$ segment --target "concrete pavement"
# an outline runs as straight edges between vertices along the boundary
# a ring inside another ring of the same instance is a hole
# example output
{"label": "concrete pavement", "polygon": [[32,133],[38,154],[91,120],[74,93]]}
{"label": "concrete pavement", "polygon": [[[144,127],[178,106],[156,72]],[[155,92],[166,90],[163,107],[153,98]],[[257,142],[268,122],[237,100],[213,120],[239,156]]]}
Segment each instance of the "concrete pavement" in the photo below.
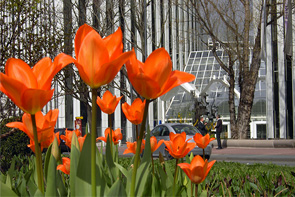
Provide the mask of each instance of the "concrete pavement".
{"label": "concrete pavement", "polygon": [[[214,149],[213,147],[210,160],[224,161],[227,162],[235,162],[251,164],[258,163],[271,163],[279,165],[295,166],[295,148],[271,148],[249,147],[229,147],[221,149],[216,149],[216,145],[215,147],[213,143]],[[126,144],[122,144],[118,148],[120,156],[129,157],[134,155],[132,153],[123,155],[123,153],[127,148]]]}

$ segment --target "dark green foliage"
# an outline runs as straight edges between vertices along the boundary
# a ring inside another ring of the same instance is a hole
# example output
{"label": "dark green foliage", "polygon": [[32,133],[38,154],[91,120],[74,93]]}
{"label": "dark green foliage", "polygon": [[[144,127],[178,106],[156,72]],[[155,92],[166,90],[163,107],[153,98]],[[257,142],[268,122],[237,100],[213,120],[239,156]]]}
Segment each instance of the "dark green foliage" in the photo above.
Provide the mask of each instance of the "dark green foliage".
{"label": "dark green foliage", "polygon": [[0,164],[1,172],[4,173],[9,169],[13,157],[16,156],[23,158],[22,163],[16,163],[16,168],[20,168],[24,163],[28,162],[25,156],[29,156],[33,154],[31,150],[27,146],[30,142],[30,141],[27,135],[23,132],[19,130],[17,130],[14,132],[9,132],[13,129],[5,126],[6,123],[11,122],[18,121],[22,120],[18,117],[14,117],[16,118],[9,118],[2,121],[0,126],[1,134],[8,134],[1,138],[0,155]]}

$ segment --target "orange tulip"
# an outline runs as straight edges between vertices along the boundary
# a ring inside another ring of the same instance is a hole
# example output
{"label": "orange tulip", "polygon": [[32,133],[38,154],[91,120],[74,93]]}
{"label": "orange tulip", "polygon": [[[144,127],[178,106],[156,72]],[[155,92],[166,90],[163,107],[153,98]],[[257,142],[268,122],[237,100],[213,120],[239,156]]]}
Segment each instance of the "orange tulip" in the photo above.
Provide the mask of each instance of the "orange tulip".
{"label": "orange tulip", "polygon": [[81,153],[84,143],[85,139],[87,135],[84,135],[84,137],[79,136],[78,139],[80,150]]}
{"label": "orange tulip", "polygon": [[117,98],[116,96],[113,96],[111,92],[107,90],[104,94],[102,98],[102,99],[98,96],[96,101],[102,111],[107,114],[113,114],[119,102],[122,97],[122,96]]}
{"label": "orange tulip", "polygon": [[[114,132],[112,129],[112,136],[113,140],[112,138],[114,144],[117,145],[119,142],[119,140],[122,140],[123,136],[122,137],[121,129],[117,128],[119,129],[116,129]],[[107,142],[107,138],[110,133],[110,128],[107,128],[105,131],[105,137],[98,137],[96,140],[96,141],[101,140],[105,142]]]}
{"label": "orange tulip", "polygon": [[195,143],[188,143],[187,141],[191,140],[190,139],[186,140],[186,134],[187,133],[183,132],[180,134],[175,134],[171,132],[169,135],[170,139],[170,141],[164,141],[165,146],[166,144],[166,149],[170,154],[172,156],[177,159],[185,157],[196,145]]}
{"label": "orange tulip", "polygon": [[[131,153],[136,154],[137,142],[137,141],[133,142],[126,142],[127,144],[127,149],[122,153],[125,154]],[[143,139],[142,141],[140,153],[142,153],[143,150],[145,146],[145,140]]]}
{"label": "orange tulip", "polygon": [[123,49],[122,38],[123,40],[122,32],[120,28],[114,33],[110,35],[103,39],[101,37],[93,28],[86,24],[83,24],[78,30],[76,34],[75,41],[75,49],[76,59],[75,64],[78,69],[80,75],[84,82],[92,88],[97,88],[103,85],[110,83],[114,78],[123,65],[129,58],[133,52],[128,52],[122,53]]}
{"label": "orange tulip", "polygon": [[198,133],[197,132],[193,138],[199,148],[205,149],[211,141],[215,140],[215,138],[210,138],[209,134],[206,134],[204,137],[202,134]]}
{"label": "orange tulip", "polygon": [[131,106],[127,103],[123,103],[122,106],[122,110],[128,120],[132,123],[136,125],[140,124],[142,122],[143,118],[144,109],[146,101],[145,99],[143,103],[140,98],[138,98],[134,100]]}
{"label": "orange tulip", "polygon": [[[71,147],[72,137],[73,133],[75,133],[77,137],[81,136],[81,132],[77,129],[73,131],[71,131],[67,129],[66,128],[66,132],[65,130],[66,135],[61,135],[60,138],[65,141],[65,145],[67,145],[70,149]],[[81,150],[81,147],[80,148]]]}
{"label": "orange tulip", "polygon": [[217,160],[214,160],[208,163],[207,159],[204,161],[202,157],[198,155],[196,156],[195,156],[191,162],[191,164],[185,163],[181,163],[177,165],[187,174],[187,175],[192,182],[196,184],[202,183],[204,181],[213,165],[216,161]]}
{"label": "orange tulip", "polygon": [[138,93],[142,96],[147,99],[154,99],[166,93],[175,87],[180,85],[186,82],[190,82],[194,80],[195,76],[191,74],[179,71],[172,71],[172,62],[168,53],[164,48],[159,48],[151,53],[144,63],[137,60],[135,54],[133,54],[129,61],[126,62],[127,71],[128,77],[133,86]]}
{"label": "orange tulip", "polygon": [[64,163],[57,166],[57,170],[60,170],[66,174],[68,174],[69,176],[70,172],[70,159],[66,157],[63,157],[62,159],[62,163]]}
{"label": "orange tulip", "polygon": [[157,140],[155,136],[153,136],[150,138],[151,150],[152,153],[155,151],[161,146],[164,141],[163,139],[161,140],[157,143]]}
{"label": "orange tulip", "polygon": [[[57,109],[53,109],[55,110],[51,110],[44,116],[41,111],[40,111],[35,114],[37,130],[38,141],[41,145],[41,150],[42,152],[43,148],[48,148],[51,143],[53,142],[55,134],[54,133],[54,127],[56,123],[58,116],[59,110]],[[33,152],[35,151],[34,142],[33,126],[32,125],[31,115],[27,113],[24,113],[22,117],[22,122],[12,122],[5,125],[8,127],[15,127],[21,130],[27,134],[30,139],[30,144],[27,146],[31,148]]]}
{"label": "orange tulip", "polygon": [[25,112],[30,114],[34,114],[39,111],[50,101],[53,94],[54,90],[50,90],[51,86],[51,81],[55,74],[68,64],[72,62],[71,58],[67,58],[69,57],[62,53],[55,58],[53,64],[49,57],[42,58],[31,70],[31,67],[23,61],[19,59],[11,58],[7,60],[5,68],[5,74],[0,73],[0,90],[5,94],[21,109]]}

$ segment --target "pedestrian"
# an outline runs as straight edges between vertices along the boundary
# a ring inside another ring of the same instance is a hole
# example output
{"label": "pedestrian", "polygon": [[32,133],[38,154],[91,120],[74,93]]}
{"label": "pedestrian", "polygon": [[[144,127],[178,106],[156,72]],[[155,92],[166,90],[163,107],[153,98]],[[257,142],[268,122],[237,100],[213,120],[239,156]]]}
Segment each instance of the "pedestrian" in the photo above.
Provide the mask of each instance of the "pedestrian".
{"label": "pedestrian", "polygon": [[199,131],[200,131],[203,136],[207,133],[206,127],[207,123],[205,122],[204,121],[204,117],[202,116],[201,115],[200,120],[198,123],[197,127]]}
{"label": "pedestrian", "polygon": [[220,119],[220,115],[217,115],[217,117],[216,115],[217,123],[215,127],[216,131],[216,135],[218,147],[217,149],[222,149],[220,135],[222,131],[222,120]]}

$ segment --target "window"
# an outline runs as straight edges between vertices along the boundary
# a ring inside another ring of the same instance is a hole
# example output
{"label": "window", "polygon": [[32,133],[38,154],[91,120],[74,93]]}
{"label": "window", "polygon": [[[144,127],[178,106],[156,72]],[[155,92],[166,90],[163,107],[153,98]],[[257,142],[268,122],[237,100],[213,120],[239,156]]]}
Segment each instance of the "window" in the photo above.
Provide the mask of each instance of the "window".
{"label": "window", "polygon": [[163,126],[162,136],[169,136],[170,133],[167,127],[165,126]]}
{"label": "window", "polygon": [[155,136],[160,136],[163,129],[163,127],[161,126],[159,126],[157,127],[152,130],[152,135]]}

